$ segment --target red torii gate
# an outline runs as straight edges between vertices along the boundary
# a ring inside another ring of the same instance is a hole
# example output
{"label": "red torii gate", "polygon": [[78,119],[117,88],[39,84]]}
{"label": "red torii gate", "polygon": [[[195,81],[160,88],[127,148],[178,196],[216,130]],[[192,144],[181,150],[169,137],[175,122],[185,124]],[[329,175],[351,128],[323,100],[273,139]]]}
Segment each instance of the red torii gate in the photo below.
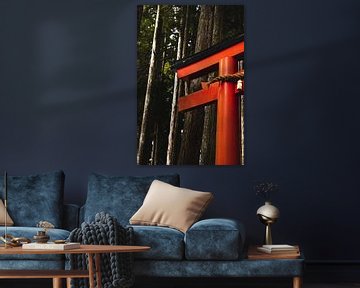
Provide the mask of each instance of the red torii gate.
{"label": "red torii gate", "polygon": [[[235,81],[224,81],[222,82],[215,82],[208,85],[202,85],[203,89],[182,97],[178,98],[178,112],[187,110],[210,103],[217,100],[216,150],[215,165],[238,165],[241,163],[240,158],[240,153],[239,102]],[[174,66],[177,71],[177,78],[185,80],[192,79],[218,69],[219,71],[219,76],[227,76],[235,74],[238,70],[238,60],[244,57],[244,41],[243,35],[235,39],[216,45],[202,52],[196,54],[188,58],[178,61]]]}

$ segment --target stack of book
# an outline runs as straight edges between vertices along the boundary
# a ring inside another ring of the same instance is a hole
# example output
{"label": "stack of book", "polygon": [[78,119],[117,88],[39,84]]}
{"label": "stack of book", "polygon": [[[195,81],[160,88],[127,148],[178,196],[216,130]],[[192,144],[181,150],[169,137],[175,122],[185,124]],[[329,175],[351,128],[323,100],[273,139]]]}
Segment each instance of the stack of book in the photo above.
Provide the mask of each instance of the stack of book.
{"label": "stack of book", "polygon": [[295,245],[295,246],[283,244],[279,245],[268,245],[256,246],[250,247],[249,251],[248,252],[248,258],[251,259],[293,259],[298,258],[300,257],[300,253],[299,246]]}
{"label": "stack of book", "polygon": [[270,254],[297,254],[299,253],[299,249],[298,246],[294,246],[283,244],[279,245],[264,245],[257,247],[257,249],[258,251]]}
{"label": "stack of book", "polygon": [[79,249],[80,247],[80,243],[62,243],[58,244],[54,243],[28,243],[22,245],[22,248],[28,250],[62,250]]}

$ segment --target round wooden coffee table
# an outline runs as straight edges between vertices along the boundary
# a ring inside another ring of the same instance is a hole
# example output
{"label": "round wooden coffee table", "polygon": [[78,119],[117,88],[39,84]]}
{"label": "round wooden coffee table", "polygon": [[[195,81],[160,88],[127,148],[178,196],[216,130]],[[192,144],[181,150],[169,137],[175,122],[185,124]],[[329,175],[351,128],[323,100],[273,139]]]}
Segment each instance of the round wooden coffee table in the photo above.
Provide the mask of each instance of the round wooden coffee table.
{"label": "round wooden coffee table", "polygon": [[61,279],[67,278],[69,283],[71,278],[89,278],[89,288],[95,288],[95,281],[93,275],[95,274],[96,282],[98,288],[102,288],[101,279],[101,259],[100,254],[105,253],[117,253],[140,252],[144,252],[151,248],[147,246],[136,246],[114,245],[80,245],[80,248],[68,250],[47,250],[43,249],[39,250],[32,250],[22,249],[22,247],[16,247],[8,248],[0,247],[0,254],[8,255],[11,254],[15,255],[36,254],[87,254],[88,258],[88,270],[0,270],[0,279],[43,278],[53,278],[53,288],[57,288],[62,287]]}

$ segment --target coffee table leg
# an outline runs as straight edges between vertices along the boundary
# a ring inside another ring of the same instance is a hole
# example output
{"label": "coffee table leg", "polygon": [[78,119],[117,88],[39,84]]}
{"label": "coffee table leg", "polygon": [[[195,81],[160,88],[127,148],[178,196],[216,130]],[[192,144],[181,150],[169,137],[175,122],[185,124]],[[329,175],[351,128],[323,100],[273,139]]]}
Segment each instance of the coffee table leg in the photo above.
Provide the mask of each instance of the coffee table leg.
{"label": "coffee table leg", "polygon": [[53,288],[62,288],[62,279],[60,278],[53,278]]}
{"label": "coffee table leg", "polygon": [[297,277],[293,277],[293,288],[301,288],[302,284],[301,286],[302,282],[302,278],[298,276]]}
{"label": "coffee table leg", "polygon": [[70,288],[71,288],[71,278],[66,278],[66,284],[67,286],[65,287]]}
{"label": "coffee table leg", "polygon": [[89,279],[89,288],[95,288],[94,277],[94,263],[93,258],[94,254],[90,253],[88,253],[88,263]]}
{"label": "coffee table leg", "polygon": [[97,284],[97,288],[102,288],[101,270],[101,255],[97,253],[95,256],[95,262],[96,276]]}

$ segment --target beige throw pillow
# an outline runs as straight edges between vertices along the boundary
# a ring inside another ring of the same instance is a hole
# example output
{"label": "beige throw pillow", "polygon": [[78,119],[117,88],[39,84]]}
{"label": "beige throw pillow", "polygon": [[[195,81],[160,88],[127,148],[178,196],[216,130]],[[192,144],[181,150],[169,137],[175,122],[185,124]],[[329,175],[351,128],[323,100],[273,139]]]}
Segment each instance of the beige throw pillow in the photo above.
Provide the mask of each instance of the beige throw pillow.
{"label": "beige throw pillow", "polygon": [[[5,224],[5,207],[3,202],[0,198],[0,226],[4,226]],[[7,212],[7,225],[10,226],[14,225],[14,223],[12,219],[11,218]]]}
{"label": "beige throw pillow", "polygon": [[130,224],[139,225],[165,226],[177,229],[185,233],[191,225],[199,219],[214,196],[209,192],[201,192],[183,188],[176,187],[158,180],[154,180],[151,185],[142,205],[136,213],[130,218]]}

